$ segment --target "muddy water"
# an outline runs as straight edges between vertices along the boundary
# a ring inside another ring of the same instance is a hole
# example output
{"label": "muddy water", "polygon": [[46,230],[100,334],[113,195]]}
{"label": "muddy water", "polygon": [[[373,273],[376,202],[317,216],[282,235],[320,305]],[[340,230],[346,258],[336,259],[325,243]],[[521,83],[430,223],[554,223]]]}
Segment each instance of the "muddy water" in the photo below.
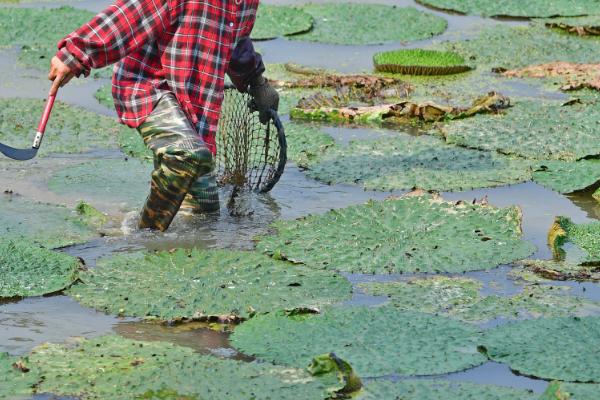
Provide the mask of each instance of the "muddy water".
{"label": "muddy water", "polygon": [[[364,202],[369,199],[382,199],[392,193],[369,192],[353,186],[342,185],[328,186],[309,179],[294,165],[289,165],[280,182],[269,195],[244,197],[239,205],[242,215],[231,215],[225,208],[217,215],[193,218],[178,217],[169,233],[158,234],[135,231],[135,210],[126,213],[116,205],[102,204],[115,222],[105,237],[65,249],[69,253],[83,258],[91,268],[99,258],[115,253],[144,249],[169,249],[175,247],[221,247],[252,248],[252,236],[265,232],[267,224],[278,218],[288,219]],[[82,307],[66,296],[57,295],[0,304],[0,350],[22,355],[43,341],[60,342],[72,336],[92,337],[112,332],[136,339],[171,341],[207,354],[249,360],[229,346],[227,332],[198,325],[168,327],[104,315]],[[572,196],[563,196],[532,183],[443,195],[448,199],[469,201],[487,196],[491,204],[502,206],[517,204],[523,208],[523,237],[535,244],[538,249],[534,257],[549,258],[550,252],[546,244],[546,233],[555,215],[565,215],[577,222],[586,222],[600,218],[600,207],[589,193]],[[374,52],[398,47],[399,43],[370,46],[336,46],[279,39],[258,44],[268,62],[293,62],[351,72],[371,70],[371,59]],[[27,164],[11,164],[6,172],[0,173],[0,190],[9,189],[32,198],[69,205],[74,205],[77,199],[48,191],[46,184],[51,172],[77,162],[110,157],[123,157],[117,153],[96,152],[83,155],[50,157]],[[0,97],[44,97],[49,85],[42,71],[17,69],[16,64],[16,50],[0,52],[0,76],[11,78],[0,80]],[[439,378],[509,386],[542,392],[547,382],[517,376],[505,365],[490,362],[471,370],[445,375]],[[434,39],[399,45],[413,47],[440,40],[470,37],[482,26],[493,24],[519,24],[524,22],[494,20],[433,12],[449,20],[448,32]],[[114,111],[99,105],[92,94],[109,80],[82,80],[68,86],[60,92],[60,100],[114,117]],[[491,271],[467,273],[484,282],[483,294],[513,295],[521,289],[506,277],[511,266],[502,266]],[[385,130],[324,127],[325,131],[344,144],[352,140],[369,140],[395,134]],[[44,8],[66,4],[98,12],[111,2],[107,0],[86,0],[50,3],[43,3]],[[600,301],[600,288],[596,284],[554,283],[571,286],[576,294]],[[407,279],[408,275],[390,275],[382,276],[347,274],[347,278],[354,283],[376,280],[383,281]],[[385,302],[385,298],[369,296],[356,289],[349,305],[377,305]],[[516,82],[514,92],[531,96],[541,95],[536,88]],[[372,2],[424,8],[410,0],[376,0]],[[293,0],[272,0],[267,3],[290,4],[301,2]],[[20,7],[41,7],[35,4],[21,4]],[[36,399],[52,398],[40,394]],[[493,320],[490,325],[505,323]]]}

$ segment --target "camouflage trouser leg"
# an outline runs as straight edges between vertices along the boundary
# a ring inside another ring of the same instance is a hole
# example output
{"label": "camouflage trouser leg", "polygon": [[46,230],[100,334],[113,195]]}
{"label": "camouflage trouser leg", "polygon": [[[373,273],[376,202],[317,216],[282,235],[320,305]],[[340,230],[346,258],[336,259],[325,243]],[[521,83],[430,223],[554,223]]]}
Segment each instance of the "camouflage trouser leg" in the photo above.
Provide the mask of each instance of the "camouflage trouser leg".
{"label": "camouflage trouser leg", "polygon": [[216,182],[216,175],[214,171],[198,177],[195,182],[191,185],[189,190],[181,206],[181,211],[194,214],[199,213],[208,213],[220,210],[220,206],[218,190]]}
{"label": "camouflage trouser leg", "polygon": [[214,167],[212,155],[181,109],[174,95],[168,94],[161,98],[154,110],[142,125],[138,129],[145,143],[154,152],[155,168],[152,174],[150,193],[141,213],[140,228],[151,228],[163,231],[168,228],[193,183],[200,177],[211,172]]}

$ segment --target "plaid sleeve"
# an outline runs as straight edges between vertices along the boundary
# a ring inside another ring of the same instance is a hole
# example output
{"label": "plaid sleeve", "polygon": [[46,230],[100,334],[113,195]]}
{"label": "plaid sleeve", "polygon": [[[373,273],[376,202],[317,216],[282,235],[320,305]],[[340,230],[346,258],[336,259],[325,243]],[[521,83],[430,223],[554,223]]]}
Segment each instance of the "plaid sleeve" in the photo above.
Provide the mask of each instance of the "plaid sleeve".
{"label": "plaid sleeve", "polygon": [[232,54],[227,72],[232,82],[239,91],[244,92],[246,91],[249,83],[253,78],[263,73],[265,70],[261,55],[255,51],[251,40],[249,37],[245,37],[239,40]]}
{"label": "plaid sleeve", "polygon": [[100,68],[116,62],[123,58],[166,30],[171,24],[169,1],[153,0],[118,0],[115,4],[111,5],[87,23],[61,40],[58,44],[58,51],[56,56],[69,66],[76,75],[83,73],[87,76],[91,68]]}

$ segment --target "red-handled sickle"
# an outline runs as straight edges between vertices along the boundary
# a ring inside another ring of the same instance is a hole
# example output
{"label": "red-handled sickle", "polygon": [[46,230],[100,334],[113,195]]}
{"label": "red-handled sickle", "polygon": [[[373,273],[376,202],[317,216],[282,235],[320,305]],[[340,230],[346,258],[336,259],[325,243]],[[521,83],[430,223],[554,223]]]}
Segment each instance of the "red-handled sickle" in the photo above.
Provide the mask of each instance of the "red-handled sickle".
{"label": "red-handled sickle", "polygon": [[27,149],[16,149],[0,143],[0,152],[12,159],[21,161],[30,160],[36,156],[42,141],[47,123],[49,119],[52,108],[53,107],[56,95],[49,95],[45,107],[31,148]]}

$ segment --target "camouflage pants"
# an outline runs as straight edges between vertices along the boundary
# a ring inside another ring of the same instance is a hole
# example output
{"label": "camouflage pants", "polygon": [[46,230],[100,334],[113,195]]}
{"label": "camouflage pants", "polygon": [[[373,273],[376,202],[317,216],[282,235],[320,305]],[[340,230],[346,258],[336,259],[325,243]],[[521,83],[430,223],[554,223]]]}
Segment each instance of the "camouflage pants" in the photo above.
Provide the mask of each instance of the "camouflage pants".
{"label": "camouflage pants", "polygon": [[154,153],[154,171],[152,172],[150,193],[141,212],[140,228],[158,229],[164,231],[169,227],[175,215],[180,209],[193,212],[207,212],[219,210],[219,201],[214,172],[214,163],[212,155],[201,138],[186,117],[174,95],[168,94],[161,98],[153,111],[138,128],[146,146]]}

